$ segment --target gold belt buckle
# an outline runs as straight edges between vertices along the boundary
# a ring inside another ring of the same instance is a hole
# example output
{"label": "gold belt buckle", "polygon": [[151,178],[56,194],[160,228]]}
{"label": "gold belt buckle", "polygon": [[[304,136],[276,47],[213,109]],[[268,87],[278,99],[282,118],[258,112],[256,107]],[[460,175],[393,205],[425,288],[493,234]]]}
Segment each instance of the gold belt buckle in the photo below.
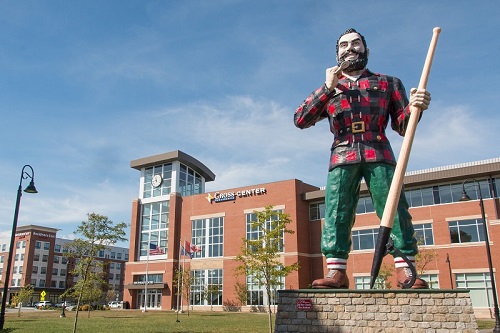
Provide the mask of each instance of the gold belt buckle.
{"label": "gold belt buckle", "polygon": [[365,131],[365,123],[362,121],[358,121],[360,122],[353,122],[351,125],[352,132],[353,134],[358,133],[364,133]]}

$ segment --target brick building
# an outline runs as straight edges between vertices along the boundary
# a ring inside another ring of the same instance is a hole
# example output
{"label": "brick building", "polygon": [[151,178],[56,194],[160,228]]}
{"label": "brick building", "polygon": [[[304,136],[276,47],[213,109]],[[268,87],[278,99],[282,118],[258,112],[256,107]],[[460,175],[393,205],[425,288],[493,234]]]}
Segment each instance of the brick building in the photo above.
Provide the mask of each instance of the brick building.
{"label": "brick building", "polygon": [[[247,308],[262,305],[266,302],[263,289],[249,277],[236,277],[234,269],[238,264],[233,259],[239,253],[243,237],[252,237],[249,225],[254,213],[269,205],[288,214],[293,223],[288,227],[296,232],[285,235],[282,259],[285,263],[300,262],[300,270],[289,275],[278,288],[295,289],[308,287],[313,279],[324,276],[326,266],[320,250],[321,225],[324,214],[324,190],[294,179],[222,190],[208,193],[204,190],[206,182],[215,181],[215,175],[202,163],[181,150],[131,161],[131,167],[139,171],[139,198],[133,201],[130,240],[130,258],[126,265],[124,300],[129,301],[132,308],[144,308],[147,293],[147,309],[171,309],[177,307],[176,292],[173,281],[174,273],[180,262],[191,269],[193,280],[189,305],[200,308],[211,305],[218,310],[224,305],[238,303],[235,288],[236,283],[246,283],[248,290]],[[478,316],[489,316],[492,305],[491,286],[483,232],[483,225],[477,191],[479,186],[483,197],[494,267],[499,267],[500,249],[494,244],[500,241],[500,225],[498,195],[500,188],[500,158],[406,173],[405,188],[417,236],[421,242],[420,248],[424,258],[432,258],[423,269],[423,275],[431,284],[432,288],[470,288],[474,308]],[[366,186],[362,185],[356,221],[352,234],[353,249],[348,260],[348,272],[352,289],[368,289],[374,246],[377,236],[380,220],[376,217]],[[186,241],[200,249],[192,257],[180,256],[180,245],[186,246]],[[208,302],[202,294],[208,285],[219,285],[219,292]],[[462,184],[466,179],[465,188],[472,201],[461,203]],[[395,275],[387,277],[385,287],[396,287]],[[386,256],[383,264],[393,268],[392,257]],[[155,249],[155,254],[150,253],[148,249]]]}
{"label": "brick building", "polygon": [[[34,293],[29,303],[37,303],[40,299],[40,294],[45,292],[45,299],[55,304],[62,301],[59,297],[65,290],[72,287],[78,278],[71,275],[74,263],[64,256],[64,244],[72,240],[57,237],[58,229],[35,225],[17,226],[15,237],[15,250],[12,261],[8,301],[18,292],[20,288],[30,284],[34,286]],[[128,248],[111,246],[107,249],[98,254],[98,260],[104,261],[103,269],[108,279],[109,284],[121,300],[123,294],[123,287],[125,267],[125,263],[128,259]],[[3,272],[5,272],[9,249],[10,239],[0,239],[0,279],[4,280]]]}

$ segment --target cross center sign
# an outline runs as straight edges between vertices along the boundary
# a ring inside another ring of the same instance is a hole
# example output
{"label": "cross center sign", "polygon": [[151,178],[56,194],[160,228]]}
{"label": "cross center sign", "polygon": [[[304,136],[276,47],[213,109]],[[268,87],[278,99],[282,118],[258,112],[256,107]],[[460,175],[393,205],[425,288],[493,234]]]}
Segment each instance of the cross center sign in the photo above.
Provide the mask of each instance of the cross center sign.
{"label": "cross center sign", "polygon": [[297,299],[296,304],[296,309],[300,311],[307,311],[312,310],[312,300],[310,299]]}

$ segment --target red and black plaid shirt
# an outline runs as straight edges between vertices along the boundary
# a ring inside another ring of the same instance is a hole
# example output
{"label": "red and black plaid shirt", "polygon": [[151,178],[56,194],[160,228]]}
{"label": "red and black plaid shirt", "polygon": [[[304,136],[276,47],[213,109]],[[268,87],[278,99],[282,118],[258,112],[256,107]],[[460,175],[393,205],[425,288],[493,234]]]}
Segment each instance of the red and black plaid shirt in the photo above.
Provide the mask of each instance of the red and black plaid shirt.
{"label": "red and black plaid shirt", "polygon": [[403,83],[396,77],[373,73],[367,69],[358,80],[353,81],[342,75],[334,91],[329,92],[325,85],[313,92],[297,109],[294,116],[295,125],[302,129],[312,126],[317,122],[325,118],[329,119],[330,129],[334,136],[334,142],[332,146],[329,170],[341,165],[369,162],[380,162],[392,164],[397,164],[393,152],[385,133],[389,118],[391,119],[391,127],[403,137],[409,120],[408,101]]}

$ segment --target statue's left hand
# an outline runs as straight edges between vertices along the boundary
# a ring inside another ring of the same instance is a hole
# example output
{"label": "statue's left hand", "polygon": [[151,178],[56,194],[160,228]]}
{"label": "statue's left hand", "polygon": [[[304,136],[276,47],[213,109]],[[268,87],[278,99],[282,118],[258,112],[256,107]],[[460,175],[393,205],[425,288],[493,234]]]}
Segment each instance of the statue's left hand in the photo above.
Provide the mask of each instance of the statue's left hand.
{"label": "statue's left hand", "polygon": [[409,102],[410,106],[414,106],[420,108],[422,112],[423,111],[427,109],[430,103],[431,99],[430,93],[426,90],[417,90],[416,88],[412,88],[410,91],[410,100]]}

